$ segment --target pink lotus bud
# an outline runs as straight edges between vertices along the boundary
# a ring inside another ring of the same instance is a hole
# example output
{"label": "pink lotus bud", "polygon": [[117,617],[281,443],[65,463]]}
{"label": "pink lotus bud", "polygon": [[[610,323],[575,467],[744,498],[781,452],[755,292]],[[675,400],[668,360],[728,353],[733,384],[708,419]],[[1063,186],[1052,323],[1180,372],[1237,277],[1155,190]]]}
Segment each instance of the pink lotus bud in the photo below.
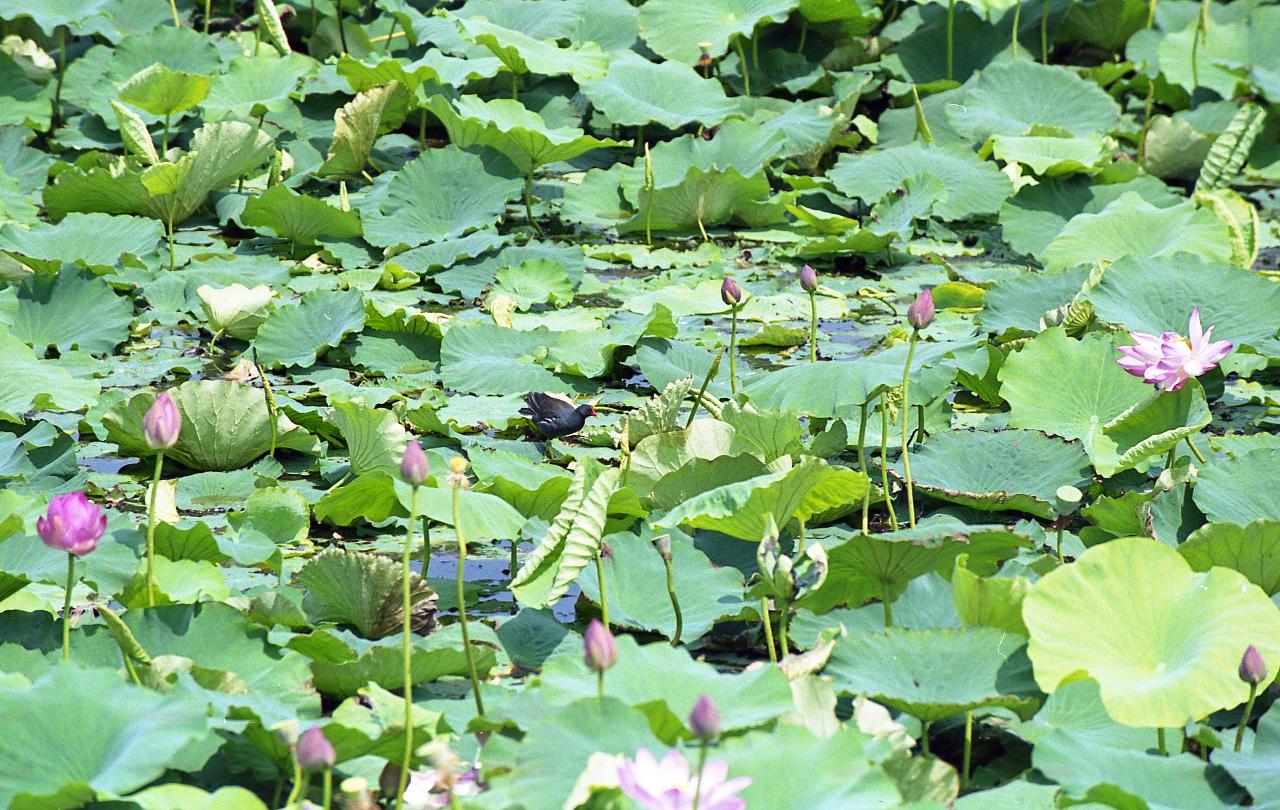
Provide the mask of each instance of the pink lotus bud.
{"label": "pink lotus bud", "polygon": [[743,296],[741,288],[734,282],[732,278],[726,277],[723,281],[721,289],[721,296],[724,303],[728,306],[734,307],[741,303]]}
{"label": "pink lotus bud", "polygon": [[670,563],[672,559],[672,545],[670,535],[663,534],[653,539],[653,544],[658,551],[661,557],[665,563]]}
{"label": "pink lotus bud", "polygon": [[295,753],[299,766],[304,772],[320,772],[332,767],[336,761],[336,752],[333,746],[327,739],[321,727],[312,727],[301,734],[296,747]]}
{"label": "pink lotus bud", "polygon": [[818,276],[815,269],[806,263],[802,268],[799,274],[799,282],[802,288],[807,292],[811,293],[815,292],[818,286]]}
{"label": "pink lotus bud", "polygon": [[407,443],[400,467],[400,475],[405,482],[415,487],[419,486],[428,478],[430,471],[429,461],[417,439],[410,438]]}
{"label": "pink lotus bud", "polygon": [[910,325],[916,330],[921,330],[927,327],[934,319],[936,311],[931,289],[927,288],[922,291],[908,308],[907,318]]}
{"label": "pink lotus bud", "polygon": [[168,450],[177,443],[181,429],[182,419],[177,407],[169,394],[165,392],[157,396],[143,418],[144,437],[148,447],[154,450]]}
{"label": "pink lotus bud", "polygon": [[1239,667],[1238,673],[1241,680],[1253,686],[1258,686],[1265,680],[1267,673],[1267,666],[1255,646],[1249,645],[1243,655]]}
{"label": "pink lotus bud", "polygon": [[614,637],[605,625],[597,619],[593,619],[589,625],[584,635],[584,659],[588,667],[594,671],[601,672],[609,668],[617,661],[617,651]]}
{"label": "pink lotus bud", "polygon": [[703,741],[709,741],[718,737],[721,731],[721,721],[717,706],[707,695],[702,695],[693,707],[688,718],[689,726],[696,738]]}
{"label": "pink lotus bud", "polygon": [[68,552],[79,557],[92,552],[105,531],[108,516],[82,492],[78,491],[53,497],[50,501],[46,516],[37,519],[37,531],[43,542],[52,548]]}

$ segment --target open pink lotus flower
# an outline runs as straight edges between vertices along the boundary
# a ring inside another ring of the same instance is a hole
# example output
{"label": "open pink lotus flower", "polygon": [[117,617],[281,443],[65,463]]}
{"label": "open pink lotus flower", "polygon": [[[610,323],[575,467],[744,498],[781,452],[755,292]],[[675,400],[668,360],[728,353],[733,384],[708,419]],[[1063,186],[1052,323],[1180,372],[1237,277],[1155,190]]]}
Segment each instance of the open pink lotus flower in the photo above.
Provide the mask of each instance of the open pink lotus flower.
{"label": "open pink lotus flower", "polygon": [[1128,373],[1167,391],[1171,392],[1179,390],[1189,378],[1198,377],[1216,366],[1234,347],[1230,341],[1211,342],[1212,326],[1207,330],[1202,329],[1199,311],[1196,307],[1190,316],[1189,337],[1184,337],[1173,332],[1164,332],[1159,336],[1138,332],[1130,333],[1136,345],[1119,347],[1118,351],[1124,356],[1116,362]]}
{"label": "open pink lotus flower", "polygon": [[[624,759],[618,768],[619,785],[625,794],[646,810],[692,810],[699,775],[691,770],[689,762],[681,752],[673,748],[659,761],[647,749],[639,749],[634,760]],[[712,760],[707,762],[703,771],[698,806],[700,810],[745,810],[747,801],[736,794],[749,786],[752,780],[747,776],[728,780],[728,764],[722,760]]]}

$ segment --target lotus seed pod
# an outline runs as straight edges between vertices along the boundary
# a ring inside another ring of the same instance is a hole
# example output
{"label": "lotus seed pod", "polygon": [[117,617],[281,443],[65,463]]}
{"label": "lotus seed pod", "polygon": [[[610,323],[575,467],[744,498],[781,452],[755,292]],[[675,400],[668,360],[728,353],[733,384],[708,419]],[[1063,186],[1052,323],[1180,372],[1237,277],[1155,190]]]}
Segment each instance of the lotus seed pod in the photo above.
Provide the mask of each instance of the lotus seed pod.
{"label": "lotus seed pod", "polygon": [[1083,494],[1077,487],[1066,485],[1058,488],[1055,493],[1055,497],[1056,507],[1059,515],[1069,515],[1078,510],[1083,500]]}

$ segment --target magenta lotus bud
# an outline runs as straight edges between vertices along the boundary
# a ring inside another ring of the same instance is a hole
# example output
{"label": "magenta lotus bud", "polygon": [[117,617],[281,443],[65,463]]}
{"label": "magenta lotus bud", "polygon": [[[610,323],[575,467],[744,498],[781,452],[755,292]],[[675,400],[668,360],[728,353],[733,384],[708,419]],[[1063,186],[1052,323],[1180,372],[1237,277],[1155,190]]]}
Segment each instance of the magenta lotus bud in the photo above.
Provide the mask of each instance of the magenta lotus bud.
{"label": "magenta lotus bud", "polygon": [[169,394],[165,392],[157,396],[143,418],[143,430],[146,443],[153,450],[168,450],[177,443],[181,429],[182,419],[177,407]]}
{"label": "magenta lotus bud", "polygon": [[710,741],[718,737],[721,731],[721,721],[717,706],[708,695],[702,695],[694,705],[688,717],[689,726],[696,738],[705,742]]}
{"label": "magenta lotus bud", "polygon": [[584,635],[584,659],[588,668],[600,673],[609,668],[617,661],[617,651],[614,637],[607,627],[598,619],[593,619],[589,625]]}
{"label": "magenta lotus bud", "polygon": [[818,276],[816,270],[806,263],[802,268],[799,274],[799,282],[802,288],[807,292],[814,293],[818,286]]}
{"label": "magenta lotus bud", "polygon": [[37,531],[43,542],[51,548],[66,551],[79,557],[91,553],[106,530],[107,515],[82,492],[77,491],[53,497],[50,501],[46,516],[37,519]]}
{"label": "magenta lotus bud", "polygon": [[1249,645],[1243,655],[1239,667],[1238,673],[1241,680],[1253,686],[1259,686],[1267,676],[1267,666],[1255,646]]}
{"label": "magenta lotus bud", "polygon": [[742,301],[743,295],[741,288],[734,282],[732,278],[726,277],[723,281],[721,288],[721,296],[724,303],[728,306],[735,307]]}
{"label": "magenta lotus bud", "polygon": [[405,482],[415,487],[422,485],[429,475],[430,471],[429,461],[417,439],[410,438],[407,443],[400,467],[400,475]]}
{"label": "magenta lotus bud", "polygon": [[336,752],[333,746],[327,739],[321,727],[313,727],[302,733],[297,743],[295,754],[299,767],[305,772],[320,772],[332,767],[336,761]]}
{"label": "magenta lotus bud", "polygon": [[936,312],[931,289],[927,288],[922,291],[908,308],[907,317],[909,324],[916,330],[921,330],[927,327],[934,319]]}

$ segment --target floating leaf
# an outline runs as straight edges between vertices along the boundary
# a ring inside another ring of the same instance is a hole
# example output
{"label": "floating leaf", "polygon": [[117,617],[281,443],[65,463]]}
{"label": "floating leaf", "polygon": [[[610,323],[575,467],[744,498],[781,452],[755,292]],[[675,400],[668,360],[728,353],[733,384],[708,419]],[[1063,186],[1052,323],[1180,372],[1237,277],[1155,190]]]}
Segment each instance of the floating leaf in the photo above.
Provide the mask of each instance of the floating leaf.
{"label": "floating leaf", "polygon": [[357,293],[333,291],[318,291],[305,295],[297,305],[277,307],[259,328],[254,343],[263,362],[270,365],[307,366],[316,362],[317,356],[327,348],[338,345],[347,334],[361,329],[364,325],[365,313],[361,296]]}
{"label": "floating leaf", "polygon": [[[334,549],[330,549],[312,559],[298,571],[297,580],[308,589],[303,606],[312,622],[332,622],[351,625],[366,639],[378,639],[400,632],[403,627],[403,597],[400,565],[384,556]],[[410,572],[411,625],[414,632],[425,634],[435,628],[436,594],[420,576]]]}
{"label": "floating leaf", "polygon": [[256,229],[264,228],[275,235],[288,240],[293,244],[313,245],[318,237],[341,239],[360,236],[362,232],[358,212],[344,211],[316,198],[299,194],[281,183],[267,189],[264,193],[247,201],[241,219],[243,224]]}

